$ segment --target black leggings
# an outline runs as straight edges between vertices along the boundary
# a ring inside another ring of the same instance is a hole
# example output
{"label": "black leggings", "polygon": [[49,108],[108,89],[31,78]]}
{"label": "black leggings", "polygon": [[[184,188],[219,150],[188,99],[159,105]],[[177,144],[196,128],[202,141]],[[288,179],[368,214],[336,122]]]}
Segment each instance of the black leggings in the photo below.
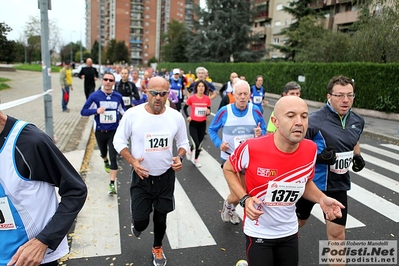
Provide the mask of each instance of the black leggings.
{"label": "black leggings", "polygon": [[85,86],[84,88],[86,99],[87,100],[91,93],[93,93],[95,89],[95,86]]}
{"label": "black leggings", "polygon": [[[166,223],[167,215],[166,213],[162,213],[154,209],[153,217],[154,229],[154,238],[153,247],[162,246],[162,241],[164,237],[166,230]],[[148,219],[138,221],[134,220],[133,221],[134,226],[137,231],[141,232],[145,230],[148,227],[149,223],[149,218],[146,218]]]}
{"label": "black leggings", "polygon": [[202,143],[204,139],[206,128],[206,121],[199,122],[195,121],[191,121],[189,125],[189,131],[192,145],[191,146],[191,150],[196,150],[195,154],[195,158],[196,160],[199,156],[201,149]]}
{"label": "black leggings", "polygon": [[113,144],[113,140],[116,130],[107,131],[95,130],[95,135],[98,147],[99,147],[100,153],[102,158],[106,158],[108,150],[109,150],[109,154],[110,168],[112,170],[118,170],[117,159],[117,152],[114,147]]}
{"label": "black leggings", "polygon": [[298,235],[294,234],[286,237],[274,239],[263,239],[246,236],[247,242],[246,244],[247,248],[247,259],[249,266],[263,266],[267,265],[280,266],[297,266],[299,258],[298,251]]}

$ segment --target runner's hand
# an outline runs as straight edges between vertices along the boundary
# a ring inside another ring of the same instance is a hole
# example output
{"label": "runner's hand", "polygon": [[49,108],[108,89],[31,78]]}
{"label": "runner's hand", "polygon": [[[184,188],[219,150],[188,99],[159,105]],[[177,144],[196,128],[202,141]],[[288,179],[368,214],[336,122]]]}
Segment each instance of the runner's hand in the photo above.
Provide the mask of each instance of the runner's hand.
{"label": "runner's hand", "polygon": [[136,158],[138,159],[134,159],[132,164],[131,164],[134,170],[141,179],[147,178],[149,176],[148,173],[149,172],[146,168],[142,167],[140,163],[145,159],[143,158]]}
{"label": "runner's hand", "polygon": [[362,170],[365,166],[365,162],[363,158],[360,154],[355,154],[353,157],[353,162],[352,169],[354,172],[358,172]]}
{"label": "runner's hand", "polygon": [[245,208],[246,216],[251,220],[257,220],[263,213],[263,212],[258,210],[255,208],[255,204],[260,205],[262,205],[262,201],[255,197],[251,197],[247,199],[245,203]]}

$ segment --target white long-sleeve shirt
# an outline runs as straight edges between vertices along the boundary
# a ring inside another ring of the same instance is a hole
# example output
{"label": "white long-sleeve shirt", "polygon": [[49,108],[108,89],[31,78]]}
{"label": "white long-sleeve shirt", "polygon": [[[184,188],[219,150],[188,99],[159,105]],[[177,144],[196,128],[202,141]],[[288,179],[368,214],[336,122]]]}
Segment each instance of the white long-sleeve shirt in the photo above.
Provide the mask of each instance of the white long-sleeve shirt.
{"label": "white long-sleeve shirt", "polygon": [[166,106],[165,112],[158,115],[151,114],[145,110],[146,103],[129,109],[122,118],[115,134],[113,142],[115,149],[119,152],[128,146],[128,142],[130,139],[131,147],[131,153],[134,158],[144,158],[140,165],[149,170],[149,175],[158,176],[166,172],[171,167],[173,154],[173,140],[175,140],[177,149],[183,148],[187,151],[189,147],[189,141],[188,141],[185,121],[182,114],[171,108]]}

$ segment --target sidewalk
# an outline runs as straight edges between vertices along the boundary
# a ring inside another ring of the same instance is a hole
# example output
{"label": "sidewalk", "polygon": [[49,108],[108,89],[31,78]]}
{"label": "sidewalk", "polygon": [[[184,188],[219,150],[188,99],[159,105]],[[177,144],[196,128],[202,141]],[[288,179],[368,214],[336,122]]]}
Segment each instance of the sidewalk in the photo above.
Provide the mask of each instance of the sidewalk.
{"label": "sidewalk", "polygon": [[[59,73],[52,73],[51,78],[51,84],[53,89],[52,96],[52,109],[54,137],[57,146],[70,161],[77,171],[80,171],[81,166],[92,126],[92,119],[80,116],[80,111],[86,100],[83,85],[83,80],[77,78],[73,78],[73,86],[74,90],[70,92],[70,98],[68,106],[70,113],[62,112],[61,101],[62,94],[59,79]],[[20,71],[18,70],[14,72],[4,71],[0,71],[0,77],[12,79],[7,84],[12,88],[0,91],[0,96],[1,104],[30,96],[43,93],[42,72]],[[43,96],[28,103],[2,111],[9,115],[34,124],[45,132],[45,122],[44,103]],[[99,87],[99,80],[97,84]]]}

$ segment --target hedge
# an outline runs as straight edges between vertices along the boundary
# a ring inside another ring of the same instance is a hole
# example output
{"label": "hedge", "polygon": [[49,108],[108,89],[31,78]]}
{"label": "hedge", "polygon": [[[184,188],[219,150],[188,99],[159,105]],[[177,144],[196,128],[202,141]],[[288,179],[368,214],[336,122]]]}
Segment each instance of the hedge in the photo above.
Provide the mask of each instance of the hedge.
{"label": "hedge", "polygon": [[[264,80],[264,86],[268,92],[272,93],[281,94],[286,83],[290,81],[296,81],[302,86],[302,98],[315,101],[324,102],[326,99],[328,81],[334,76],[343,75],[354,79],[356,98],[354,102],[354,107],[375,110],[390,113],[399,113],[399,64],[395,63],[389,64],[361,63],[282,63],[269,63],[162,63],[158,64],[158,69],[165,68],[169,70],[176,68],[183,68],[187,74],[190,69],[194,74],[196,67],[201,66],[207,68],[213,81],[223,83],[228,81],[231,72],[237,72],[239,76],[244,75],[249,83],[253,84],[257,75],[262,75]],[[298,82],[298,76],[305,76],[305,82]]]}

